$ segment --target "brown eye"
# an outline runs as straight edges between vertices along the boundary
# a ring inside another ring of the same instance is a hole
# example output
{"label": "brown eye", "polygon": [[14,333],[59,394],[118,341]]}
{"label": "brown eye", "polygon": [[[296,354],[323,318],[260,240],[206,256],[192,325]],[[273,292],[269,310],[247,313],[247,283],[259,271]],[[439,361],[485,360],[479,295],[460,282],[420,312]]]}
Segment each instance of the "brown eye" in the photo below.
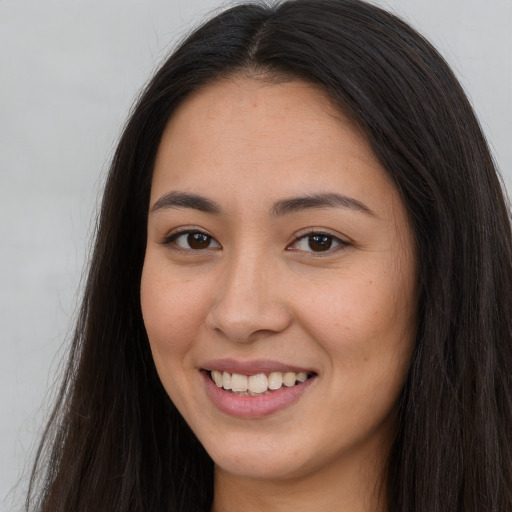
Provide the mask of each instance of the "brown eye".
{"label": "brown eye", "polygon": [[202,250],[216,248],[220,248],[220,244],[211,236],[203,232],[197,231],[186,231],[178,233],[171,236],[165,243],[177,246],[181,249],[192,250]]}
{"label": "brown eye", "polygon": [[342,249],[349,244],[332,235],[325,233],[316,233],[314,232],[298,238],[291,247],[291,249],[305,252],[314,253],[333,252],[338,249]]}
{"label": "brown eye", "polygon": [[191,249],[203,249],[207,248],[210,244],[211,240],[210,236],[203,233],[189,233],[187,236],[187,243]]}
{"label": "brown eye", "polygon": [[326,251],[330,249],[332,245],[333,241],[333,237],[325,235],[314,235],[308,237],[308,245],[311,250],[317,252]]}

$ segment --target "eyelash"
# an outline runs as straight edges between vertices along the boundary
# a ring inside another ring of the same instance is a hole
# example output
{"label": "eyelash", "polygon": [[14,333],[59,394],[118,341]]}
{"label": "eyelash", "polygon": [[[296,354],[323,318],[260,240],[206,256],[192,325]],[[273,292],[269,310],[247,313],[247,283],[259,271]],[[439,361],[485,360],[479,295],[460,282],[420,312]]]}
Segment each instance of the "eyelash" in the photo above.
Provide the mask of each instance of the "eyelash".
{"label": "eyelash", "polygon": [[174,250],[183,252],[198,251],[208,249],[212,249],[212,247],[199,248],[195,248],[189,247],[190,248],[183,247],[177,244],[176,241],[183,236],[188,236],[200,235],[207,238],[209,241],[213,241],[219,246],[213,248],[216,249],[221,247],[219,243],[210,235],[206,232],[195,228],[190,228],[188,229],[182,229],[167,236],[163,239],[162,244],[168,246]]}
{"label": "eyelash", "polygon": [[[320,230],[312,230],[308,232],[296,237],[295,240],[285,249],[291,251],[300,251],[320,256],[326,254],[331,254],[345,248],[351,244],[337,237],[330,233]],[[170,234],[161,241],[162,245],[169,246],[172,250],[182,252],[199,252],[203,250],[216,250],[222,247],[216,240],[206,232],[195,228],[181,230]],[[208,243],[208,247],[200,247],[196,248],[190,247],[190,241],[188,237],[197,235],[206,237]],[[293,246],[297,246],[301,242],[306,242],[309,248],[312,249],[311,243],[328,243],[327,249],[319,251],[293,248]],[[183,236],[187,236],[187,241],[189,247],[180,246],[176,241]],[[209,246],[212,241],[217,245],[213,247]],[[320,240],[322,237],[324,240]]]}
{"label": "eyelash", "polygon": [[[331,233],[320,230],[312,230],[297,237],[290,246],[287,247],[287,250],[294,251],[302,251],[306,253],[315,254],[316,256],[329,255],[344,249],[351,244],[337,237]],[[303,249],[293,249],[292,246],[297,246],[300,242],[304,242],[308,244],[309,249],[314,249],[311,245],[313,243],[328,243],[327,249],[318,251]],[[320,241],[321,238],[325,240]]]}

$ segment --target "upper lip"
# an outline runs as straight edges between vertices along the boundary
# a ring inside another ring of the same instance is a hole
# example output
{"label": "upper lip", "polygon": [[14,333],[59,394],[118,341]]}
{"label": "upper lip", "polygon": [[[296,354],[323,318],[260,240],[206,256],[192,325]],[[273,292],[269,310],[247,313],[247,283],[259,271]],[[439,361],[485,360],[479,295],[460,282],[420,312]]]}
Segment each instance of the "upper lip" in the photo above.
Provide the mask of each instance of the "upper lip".
{"label": "upper lip", "polygon": [[311,369],[273,360],[259,359],[243,361],[229,358],[211,360],[202,365],[202,369],[210,371],[215,370],[219,371],[244,375],[254,375],[262,373],[281,372],[293,372],[298,373],[303,372],[310,373],[314,373]]}

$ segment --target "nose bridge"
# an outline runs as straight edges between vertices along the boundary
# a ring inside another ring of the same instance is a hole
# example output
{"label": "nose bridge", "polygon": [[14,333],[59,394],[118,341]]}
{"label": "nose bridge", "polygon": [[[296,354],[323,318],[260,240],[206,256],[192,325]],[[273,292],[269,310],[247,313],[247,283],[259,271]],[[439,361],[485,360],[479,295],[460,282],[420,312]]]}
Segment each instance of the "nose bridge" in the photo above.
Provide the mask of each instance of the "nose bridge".
{"label": "nose bridge", "polygon": [[226,260],[224,270],[221,274],[218,293],[209,312],[207,322],[209,327],[221,332],[231,340],[239,342],[250,341],[256,337],[282,331],[286,328],[290,320],[279,285],[279,271],[277,262],[272,258],[268,251],[260,250],[246,250],[238,252]]}

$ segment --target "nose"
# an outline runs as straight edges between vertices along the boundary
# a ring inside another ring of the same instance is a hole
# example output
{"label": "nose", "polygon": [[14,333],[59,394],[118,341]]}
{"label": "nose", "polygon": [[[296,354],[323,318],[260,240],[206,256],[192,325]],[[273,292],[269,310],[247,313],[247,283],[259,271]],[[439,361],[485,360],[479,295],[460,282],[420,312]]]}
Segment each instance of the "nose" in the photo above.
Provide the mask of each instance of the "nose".
{"label": "nose", "polygon": [[282,272],[276,263],[271,261],[267,258],[246,255],[226,264],[225,271],[220,275],[218,292],[207,315],[206,322],[208,328],[220,333],[230,340],[241,343],[253,341],[286,330],[292,320],[291,315],[286,303],[286,291],[281,284],[283,280]]}

